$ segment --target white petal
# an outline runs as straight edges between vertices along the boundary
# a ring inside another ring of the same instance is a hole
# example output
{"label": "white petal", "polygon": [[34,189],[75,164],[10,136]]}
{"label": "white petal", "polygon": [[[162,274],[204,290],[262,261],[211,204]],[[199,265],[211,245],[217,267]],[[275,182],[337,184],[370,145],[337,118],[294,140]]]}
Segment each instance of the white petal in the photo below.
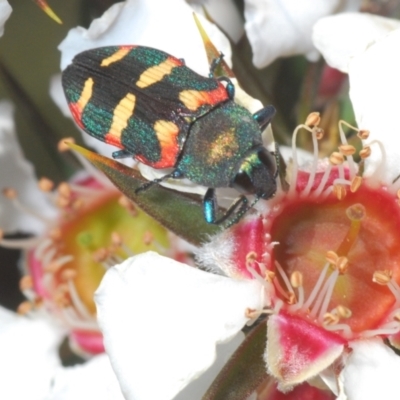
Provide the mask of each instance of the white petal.
{"label": "white petal", "polygon": [[230,340],[246,323],[245,308],[259,309],[261,305],[261,286],[255,281],[238,281],[204,272],[177,262],[152,252],[148,252],[127,260],[107,272],[95,296],[98,312],[99,322],[104,335],[106,349],[121,386],[123,392],[127,399],[144,400],[164,400],[171,399],[191,381],[195,379],[215,361],[215,343]]}
{"label": "white petal", "polygon": [[236,44],[244,34],[244,29],[242,19],[236,6],[233,0],[206,0],[196,4],[196,0],[192,2],[188,1],[196,12],[196,13],[203,14],[203,9],[205,12],[222,30],[227,33],[231,40]]}
{"label": "white petal", "polygon": [[0,307],[0,376],[2,377],[0,387],[0,399],[18,399],[43,400],[48,393],[55,368],[59,366],[58,347],[62,337],[61,331],[44,319],[30,319],[15,314]]}
{"label": "white petal", "polygon": [[174,400],[202,400],[204,395],[220,371],[228,361],[234,352],[242,342],[244,338],[243,332],[239,332],[232,340],[226,343],[217,344],[217,353],[216,360],[212,366],[197,379],[189,383],[178,395],[174,397]]}
{"label": "white petal", "polygon": [[[194,21],[191,8],[182,0],[171,0],[167,2],[163,0],[129,0],[125,2],[113,5],[101,18],[94,21],[88,30],[80,27],[70,30],[66,39],[60,44],[59,48],[62,53],[61,69],[65,68],[71,61],[75,54],[90,48],[111,45],[133,44],[144,45],[163,50],[179,58],[184,58],[187,65],[203,75],[208,75],[209,68],[202,40]],[[223,52],[229,61],[231,53],[229,42],[216,26],[201,18],[201,22],[217,48]]]}
{"label": "white petal", "polygon": [[378,340],[368,340],[358,341],[351,344],[352,352],[347,361],[345,368],[342,373],[345,392],[349,400],[374,400],[378,399],[391,400],[395,400],[399,399],[399,395],[398,378],[400,374],[400,357],[393,352],[388,346],[384,345],[382,341]]}
{"label": "white petal", "polygon": [[[24,158],[15,133],[15,125],[13,119],[13,106],[8,101],[0,101],[0,192],[4,189],[10,187],[14,188],[18,193],[20,201],[29,208],[49,218],[55,217],[56,211],[49,203],[44,193],[39,190],[32,165]],[[40,220],[18,210],[14,207],[10,200],[0,194],[0,228],[7,232],[13,232],[19,230],[24,232],[41,233],[45,227]]]}
{"label": "white petal", "polygon": [[0,0],[0,36],[2,36],[4,32],[4,25],[7,20],[11,14],[12,10],[12,9],[7,0]]}
{"label": "white petal", "polygon": [[60,367],[57,371],[54,378],[51,390],[45,400],[86,400],[90,399],[103,400],[124,400],[118,381],[112,369],[108,356],[104,354],[95,357],[91,360],[84,364],[66,368]]}
{"label": "white petal", "polygon": [[377,145],[372,146],[372,154],[366,161],[365,177],[371,175],[381,166],[379,178],[385,183],[389,184],[400,174],[400,142],[398,114],[399,110],[400,78],[400,58],[396,50],[400,47],[400,29],[396,29],[367,48],[365,52],[353,58],[349,66],[350,96],[359,128],[370,130],[370,139],[380,141],[384,146],[387,155],[383,161],[381,151]]}
{"label": "white petal", "polygon": [[245,28],[253,50],[253,62],[256,67],[261,68],[271,63],[278,57],[304,54],[312,61],[316,61],[318,57],[318,52],[313,45],[311,38],[313,25],[318,19],[331,14],[347,10],[357,10],[361,4],[361,0],[351,0],[347,1],[333,0],[245,0]]}
{"label": "white petal", "polygon": [[313,42],[315,46],[322,54],[329,65],[344,72],[348,73],[349,63],[354,56],[363,52],[376,40],[387,35],[391,31],[400,27],[400,21],[393,19],[385,18],[365,13],[345,13],[327,17],[321,19],[314,25],[313,32]]}

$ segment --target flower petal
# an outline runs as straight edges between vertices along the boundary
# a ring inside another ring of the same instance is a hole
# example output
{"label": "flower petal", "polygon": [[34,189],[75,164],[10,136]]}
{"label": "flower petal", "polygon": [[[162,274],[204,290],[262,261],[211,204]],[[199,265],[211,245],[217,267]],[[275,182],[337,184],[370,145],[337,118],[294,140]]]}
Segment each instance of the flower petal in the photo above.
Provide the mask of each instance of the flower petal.
{"label": "flower petal", "polygon": [[334,362],[341,354],[344,348],[345,340],[335,333],[325,330],[310,323],[299,317],[281,312],[280,314],[273,315],[269,318],[268,323],[266,361],[269,368],[269,372],[281,382],[283,388],[287,388],[295,384],[301,383],[315,376]]}
{"label": "flower petal", "polygon": [[62,338],[62,332],[45,319],[31,319],[18,315],[0,307],[0,374],[3,378],[0,387],[0,399],[20,399],[43,400],[48,392],[55,369],[60,363],[57,350]]}
{"label": "flower petal", "polygon": [[400,370],[400,357],[397,355],[379,339],[375,340],[364,340],[351,343],[352,352],[348,358],[345,368],[342,372],[345,393],[348,399],[355,400],[373,400],[381,398],[387,400],[396,400],[399,398],[398,377]]}
{"label": "flower petal", "polygon": [[108,356],[104,354],[95,357],[91,360],[84,364],[66,368],[59,368],[54,377],[52,387],[50,392],[45,400],[87,400],[85,399],[107,400],[111,399],[116,400],[122,400],[124,399],[117,379],[112,369]]}
{"label": "flower petal", "polygon": [[383,182],[389,184],[398,177],[400,172],[399,139],[397,134],[398,118],[398,101],[400,90],[400,59],[395,51],[400,45],[400,29],[397,29],[368,47],[365,52],[353,58],[349,66],[350,94],[358,126],[362,129],[368,129],[372,140],[378,140],[382,143],[386,155],[383,155],[381,149],[377,146],[372,147],[372,154],[366,161],[366,168],[364,176],[369,176],[373,174]]}
{"label": "flower petal", "polygon": [[4,27],[5,23],[11,14],[12,10],[12,9],[7,0],[0,0],[0,36],[2,36],[4,32]]}
{"label": "flower petal", "polygon": [[315,46],[322,54],[329,65],[343,72],[348,72],[349,64],[354,56],[363,52],[376,40],[385,36],[391,31],[400,27],[400,21],[369,14],[365,13],[344,13],[338,15],[322,18],[314,25],[312,38]]}
{"label": "flower petal", "polygon": [[361,0],[349,0],[345,1],[333,0],[299,0],[295,1],[289,0],[245,0],[245,28],[253,50],[253,62],[256,67],[261,68],[271,63],[278,57],[300,54],[305,54],[310,61],[317,61],[319,52],[314,47],[311,39],[312,27],[319,18],[335,13],[347,10],[357,10],[361,4]]}
{"label": "flower petal", "polygon": [[127,399],[171,399],[191,381],[195,379],[215,361],[215,344],[230,339],[239,332],[247,321],[245,314],[246,308],[257,309],[262,308],[261,287],[258,282],[251,280],[238,281],[204,272],[158,255],[152,251],[129,259],[107,272],[96,294],[99,323],[104,335],[105,347],[124,393]]}
{"label": "flower petal", "polygon": [[[70,30],[65,40],[60,44],[59,48],[62,53],[61,69],[65,68],[71,61],[75,54],[91,48],[110,45],[133,44],[144,45],[163,50],[177,57],[184,57],[187,65],[203,75],[208,75],[209,68],[202,41],[192,15],[193,10],[182,0],[171,0],[167,2],[160,0],[128,0],[123,3],[117,3],[105,12],[101,18],[94,20],[88,30],[81,27]],[[222,51],[229,61],[231,53],[229,42],[216,26],[201,17],[201,22],[216,47]]]}
{"label": "flower petal", "polygon": [[[0,190],[11,187],[16,190],[21,200],[25,206],[49,218],[54,217],[56,212],[55,208],[51,207],[44,193],[39,190],[33,168],[31,164],[24,157],[16,137],[15,126],[13,119],[13,106],[8,101],[0,101],[0,170],[2,171],[0,175]],[[18,230],[22,232],[41,233],[45,226],[41,221],[16,209],[10,200],[0,195],[0,228],[7,232],[13,232]]]}

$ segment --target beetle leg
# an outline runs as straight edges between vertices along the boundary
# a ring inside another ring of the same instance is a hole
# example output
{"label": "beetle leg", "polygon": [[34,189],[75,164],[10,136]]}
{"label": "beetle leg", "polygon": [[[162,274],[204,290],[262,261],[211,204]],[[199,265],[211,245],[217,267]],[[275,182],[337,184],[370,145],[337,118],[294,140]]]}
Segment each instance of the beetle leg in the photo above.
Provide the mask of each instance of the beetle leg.
{"label": "beetle leg", "polygon": [[224,57],[224,54],[221,52],[220,51],[220,56],[216,58],[213,59],[211,63],[210,68],[209,76],[210,78],[214,78],[215,77],[214,72],[215,74],[215,71],[218,67],[222,61]]}
{"label": "beetle leg", "polygon": [[135,190],[136,195],[137,194],[142,191],[146,190],[155,184],[158,184],[163,181],[170,178],[174,179],[178,179],[183,178],[183,174],[178,170],[174,170],[169,174],[163,176],[163,177],[149,181],[145,183]]}
{"label": "beetle leg", "polygon": [[276,112],[276,109],[271,105],[269,105],[264,108],[260,110],[253,114],[253,116],[254,120],[258,123],[261,130],[262,131],[266,128],[271,121],[274,116]]}
{"label": "beetle leg", "polygon": [[228,225],[228,226],[232,225],[238,221],[241,217],[248,209],[248,199],[243,195],[236,198],[221,218],[217,219],[216,215],[218,206],[214,188],[209,188],[206,193],[203,200],[203,211],[205,219],[208,223],[216,224],[220,224],[228,219],[239,206],[237,214],[233,220]]}
{"label": "beetle leg", "polygon": [[129,152],[126,150],[117,150],[119,151],[115,151],[112,153],[112,157],[115,159],[119,159],[123,158],[132,157],[133,155]]}

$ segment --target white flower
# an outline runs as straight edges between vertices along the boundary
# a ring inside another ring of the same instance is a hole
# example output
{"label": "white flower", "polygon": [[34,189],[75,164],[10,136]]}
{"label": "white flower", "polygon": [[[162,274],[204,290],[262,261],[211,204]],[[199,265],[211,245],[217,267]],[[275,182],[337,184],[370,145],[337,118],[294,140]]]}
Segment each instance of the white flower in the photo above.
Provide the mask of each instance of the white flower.
{"label": "white flower", "polygon": [[9,17],[12,11],[12,9],[7,0],[0,0],[0,36],[2,36],[4,32],[4,27],[5,23]]}
{"label": "white flower", "polygon": [[[11,103],[6,101],[0,101],[0,169],[2,172],[0,175],[0,190],[8,187],[12,187],[25,199],[27,207],[41,212],[44,217],[49,218],[54,218],[56,214],[54,209],[50,208],[48,200],[43,192],[39,190],[32,165],[24,157],[16,137],[15,130],[15,124],[13,118],[13,107]],[[0,196],[0,228],[9,233],[18,231],[22,232],[39,233],[43,232],[45,225],[39,220],[30,215],[15,211],[13,204]]]}
{"label": "white flower", "polygon": [[216,344],[233,338],[247,322],[246,309],[262,309],[262,286],[255,280],[237,280],[204,272],[150,252],[129,259],[107,272],[95,296],[98,312],[99,323],[103,331],[106,349],[118,378],[123,392],[127,399],[143,400],[148,399],[170,400],[189,383],[210,367],[216,357]]}
{"label": "white flower", "polygon": [[0,307],[0,373],[3,378],[0,387],[0,398],[12,400],[28,399],[33,400],[82,400],[90,398],[95,398],[101,400],[124,400],[119,386],[106,355],[97,356],[86,364],[75,367],[62,368],[58,352],[64,333],[54,322],[38,314],[27,317],[18,315]]}
{"label": "white flower", "polygon": [[253,50],[253,62],[256,67],[261,68],[273,62],[276,58],[300,54],[304,54],[311,61],[317,61],[319,54],[311,40],[312,27],[319,18],[332,14],[347,11],[355,11],[359,9],[361,1],[359,0],[245,0],[245,28]]}
{"label": "white flower", "polygon": [[[364,176],[378,176],[388,185],[395,181],[394,186],[400,186],[396,181],[400,172],[400,159],[399,155],[400,143],[400,131],[398,119],[400,84],[399,68],[400,62],[396,49],[400,47],[400,21],[364,14],[345,14],[321,19],[314,27],[314,42],[330,65],[349,73],[350,95],[358,125],[369,129],[372,137],[379,140],[379,148],[375,140],[371,155],[368,159]],[[375,398],[379,396],[386,399],[397,399],[399,395],[395,386],[396,378],[400,371],[400,358],[379,340],[368,342],[357,342],[352,345],[353,350],[341,377],[344,388],[343,398],[356,399]]]}

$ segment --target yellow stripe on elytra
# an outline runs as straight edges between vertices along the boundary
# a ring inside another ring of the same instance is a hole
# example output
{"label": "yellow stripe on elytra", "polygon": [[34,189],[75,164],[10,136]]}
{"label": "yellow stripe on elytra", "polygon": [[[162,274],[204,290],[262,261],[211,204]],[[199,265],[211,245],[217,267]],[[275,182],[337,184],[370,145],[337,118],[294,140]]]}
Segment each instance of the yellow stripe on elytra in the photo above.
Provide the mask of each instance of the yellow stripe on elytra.
{"label": "yellow stripe on elytra", "polygon": [[204,104],[204,93],[200,91],[196,90],[184,90],[179,93],[179,98],[182,102],[189,110],[194,111],[198,109],[201,104]]}
{"label": "yellow stripe on elytra", "polygon": [[101,64],[99,64],[103,67],[109,66],[109,65],[122,59],[130,52],[131,48],[127,47],[121,47],[123,48],[119,48],[115,53],[108,57],[102,60]]}
{"label": "yellow stripe on elytra", "polygon": [[166,75],[170,74],[174,67],[179,65],[175,59],[168,58],[168,59],[159,64],[160,65],[153,66],[145,70],[140,76],[136,84],[139,88],[144,88],[149,86],[162,80]]}
{"label": "yellow stripe on elytra", "polygon": [[90,100],[92,96],[93,92],[93,88],[94,82],[93,78],[90,77],[85,81],[83,89],[81,93],[80,97],[76,103],[79,109],[82,112],[87,104]]}
{"label": "yellow stripe on elytra", "polygon": [[114,110],[112,123],[110,129],[108,133],[119,138],[122,134],[122,132],[128,124],[128,120],[132,115],[134,111],[136,99],[135,95],[129,92],[117,105]]}
{"label": "yellow stripe on elytra", "polygon": [[162,145],[174,145],[176,141],[176,135],[177,135],[179,131],[179,127],[174,123],[170,121],[164,120],[159,120],[155,122],[154,127],[158,140]]}

